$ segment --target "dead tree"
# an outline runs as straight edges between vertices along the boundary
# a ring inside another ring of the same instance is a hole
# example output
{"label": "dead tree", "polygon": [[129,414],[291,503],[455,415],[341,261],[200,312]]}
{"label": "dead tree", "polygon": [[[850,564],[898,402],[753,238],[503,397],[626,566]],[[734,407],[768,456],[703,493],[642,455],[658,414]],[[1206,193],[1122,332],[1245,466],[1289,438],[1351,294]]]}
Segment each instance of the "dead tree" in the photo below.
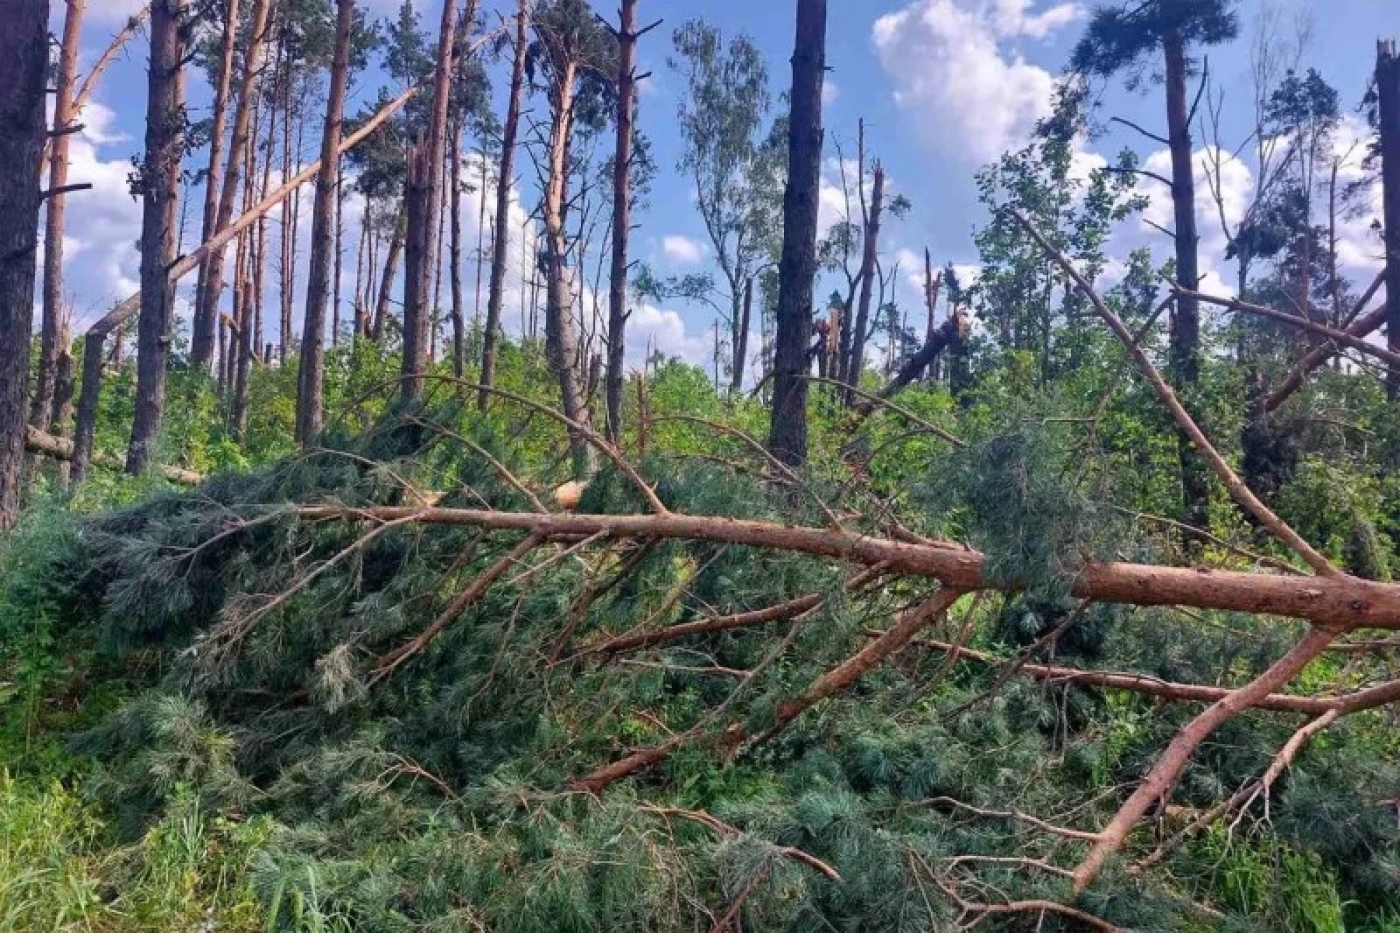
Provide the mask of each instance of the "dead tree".
{"label": "dead tree", "polygon": [[798,0],[795,45],[792,61],[792,86],[788,150],[789,172],[784,195],[783,245],[779,271],[779,290],[774,369],[774,389],[769,448],[778,459],[792,467],[804,464],[807,452],[807,349],[811,339],[813,312],[813,281],[817,268],[816,246],[818,202],[823,137],[821,99],[824,79],[827,7],[826,0]]}
{"label": "dead tree", "polygon": [[[1379,42],[1375,77],[1379,116],[1383,190],[1383,226],[1385,239],[1387,306],[1387,336],[1389,349],[1400,354],[1400,58],[1394,40]],[[1392,399],[1400,395],[1400,367],[1392,365],[1388,371],[1387,388]]]}

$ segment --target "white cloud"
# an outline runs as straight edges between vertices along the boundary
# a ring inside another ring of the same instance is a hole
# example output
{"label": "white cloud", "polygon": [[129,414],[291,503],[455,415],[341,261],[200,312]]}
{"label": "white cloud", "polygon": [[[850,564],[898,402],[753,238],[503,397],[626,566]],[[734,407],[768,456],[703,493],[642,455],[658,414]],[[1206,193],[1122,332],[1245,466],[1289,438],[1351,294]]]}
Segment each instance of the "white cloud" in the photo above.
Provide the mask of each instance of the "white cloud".
{"label": "white cloud", "polygon": [[1056,79],[1049,71],[1026,61],[1018,51],[1004,46],[1019,39],[1045,39],[1082,16],[1083,8],[1077,3],[1062,2],[1035,12],[1036,0],[917,0],[901,10],[878,17],[871,31],[877,57],[892,83],[895,104],[916,114],[916,125],[925,129],[933,145],[952,147],[953,153],[973,164],[985,163],[1027,137],[1036,122],[1050,113]]}
{"label": "white cloud", "polygon": [[830,77],[826,77],[823,82],[822,95],[822,102],[824,106],[829,105],[839,98],[840,92],[838,85]]}
{"label": "white cloud", "polygon": [[703,261],[708,252],[706,246],[698,240],[682,235],[667,235],[662,238],[661,245],[662,252],[666,259],[673,264],[685,266],[698,264]]}
{"label": "white cloud", "polygon": [[[137,13],[144,7],[146,0],[99,0],[88,4],[85,16],[90,23],[108,26],[113,24],[124,25],[126,20]],[[66,4],[56,3],[51,6],[50,25],[55,33],[61,35],[62,25]]]}
{"label": "white cloud", "polygon": [[685,321],[678,312],[661,308],[648,304],[642,304],[634,309],[628,322],[626,359],[629,367],[641,368],[648,350],[661,353],[668,357],[678,357],[686,362],[703,366],[711,359],[713,348],[708,332],[696,334],[687,332]]}

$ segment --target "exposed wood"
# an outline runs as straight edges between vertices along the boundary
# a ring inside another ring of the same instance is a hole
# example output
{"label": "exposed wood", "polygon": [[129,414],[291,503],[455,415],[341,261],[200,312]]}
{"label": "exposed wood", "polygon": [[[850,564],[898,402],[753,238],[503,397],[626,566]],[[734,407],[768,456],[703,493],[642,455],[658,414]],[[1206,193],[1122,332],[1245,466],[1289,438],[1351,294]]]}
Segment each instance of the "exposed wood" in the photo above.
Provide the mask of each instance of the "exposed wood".
{"label": "exposed wood", "polygon": [[[72,440],[51,434],[30,426],[26,430],[25,442],[26,450],[30,453],[45,456],[64,463],[71,462],[74,451],[74,444]],[[197,485],[204,479],[203,475],[197,472],[173,466],[158,466],[155,471],[163,478],[178,485],[187,486]],[[120,459],[114,458],[105,458],[108,465],[120,468],[122,464]]]}

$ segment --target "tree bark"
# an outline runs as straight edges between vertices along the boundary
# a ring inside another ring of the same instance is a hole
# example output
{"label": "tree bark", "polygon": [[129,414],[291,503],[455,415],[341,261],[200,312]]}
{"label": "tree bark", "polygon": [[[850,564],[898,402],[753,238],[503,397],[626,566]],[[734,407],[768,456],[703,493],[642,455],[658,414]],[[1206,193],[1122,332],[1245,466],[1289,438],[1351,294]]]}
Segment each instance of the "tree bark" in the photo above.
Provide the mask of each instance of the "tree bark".
{"label": "tree bark", "polygon": [[[455,376],[460,379],[465,377],[465,314],[461,272],[462,250],[461,210],[462,206],[461,190],[462,129],[460,115],[452,127],[452,148],[449,165],[450,213],[449,247],[453,370]],[[484,190],[478,194],[484,200],[485,194]]]}
{"label": "tree bark", "polygon": [[[417,263],[406,258],[405,271],[403,350],[401,392],[405,398],[415,399],[422,393],[425,373],[430,362],[428,349],[431,264],[437,253],[437,221],[440,203],[451,76],[453,72],[455,52],[456,0],[443,0],[433,91],[432,107],[427,139],[421,144],[421,174],[418,180],[423,190],[420,216],[409,224],[408,237],[414,241],[410,253],[417,253]],[[468,0],[462,23],[469,24],[474,20],[475,0]]]}
{"label": "tree bark", "polygon": [[731,392],[736,394],[742,391],[748,348],[748,341],[751,324],[754,280],[754,276],[749,276],[745,281],[741,307],[736,329],[731,378]]}
{"label": "tree bark", "polygon": [[[1197,224],[1195,209],[1195,187],[1187,87],[1188,71],[1184,36],[1174,29],[1163,40],[1165,64],[1168,135],[1172,169],[1172,194],[1175,230],[1176,282],[1182,289],[1195,290],[1199,285]],[[1197,417],[1196,388],[1199,381],[1200,357],[1200,333],[1199,304],[1194,297],[1178,296],[1171,326],[1171,369],[1174,383],[1193,417]],[[1178,449],[1182,483],[1184,512],[1186,523],[1199,528],[1209,528],[1209,480],[1204,466],[1196,456],[1187,437],[1178,431]]]}
{"label": "tree bark", "polygon": [[[216,231],[219,216],[220,194],[222,183],[224,139],[239,21],[240,0],[226,0],[220,69],[214,92],[208,166],[205,182],[205,199],[201,232],[201,242],[207,242]],[[217,305],[208,319],[199,315],[204,287],[208,284],[202,271],[197,287],[195,307],[196,313],[192,326],[191,361],[198,366],[212,353],[215,330],[218,325]]]}
{"label": "tree bark", "polygon": [[[246,148],[249,144],[251,117],[256,84],[264,54],[271,0],[255,0],[252,9],[250,32],[243,70],[240,79],[226,169],[220,181],[218,206],[213,232],[221,232],[228,226],[232,218]],[[223,286],[224,250],[211,250],[200,268],[192,329],[191,362],[193,366],[207,366],[213,354],[214,329],[217,324],[219,303]]]}
{"label": "tree bark", "polygon": [[48,0],[18,0],[0,18],[0,108],[0,529],[13,524],[20,510],[26,430],[26,402],[37,256],[38,211],[41,204],[40,167],[45,138],[45,81],[48,62],[47,45]]}
{"label": "tree bark", "polygon": [[[544,215],[546,239],[546,295],[545,336],[547,361],[560,387],[563,411],[568,419],[591,429],[591,420],[582,379],[579,341],[573,317],[566,262],[568,236],[566,220],[567,204],[567,178],[569,169],[577,62],[571,59],[562,64],[552,95],[553,115],[549,149],[549,171],[544,202]],[[583,433],[570,429],[570,441],[576,475],[587,476],[593,474],[596,463],[595,453]]]}
{"label": "tree bark", "polygon": [[813,281],[817,270],[816,251],[818,200],[823,139],[821,101],[824,76],[827,8],[826,0],[798,0],[793,59],[789,142],[789,171],[784,196],[784,232],[780,265],[774,374],[774,391],[769,447],[774,456],[789,466],[802,466],[807,456],[807,352],[813,325]]}
{"label": "tree bark", "polygon": [[[860,273],[861,281],[857,309],[852,332],[852,349],[845,376],[848,385],[859,386],[863,365],[874,283],[877,273],[878,249],[885,180],[884,167],[877,161],[875,165],[871,199],[863,237],[863,253]],[[854,397],[847,393],[846,403],[850,405]]]}
{"label": "tree bark", "polygon": [[371,337],[376,341],[383,340],[394,283],[405,244],[406,230],[405,206],[401,203],[395,218],[395,225],[391,233],[383,270],[380,277],[378,294],[371,329]]}
{"label": "tree bark", "polygon": [[[897,374],[878,394],[879,399],[888,399],[918,378],[923,372],[936,364],[945,350],[959,346],[965,338],[968,325],[966,318],[955,312],[948,320],[932,331],[921,349],[902,365]],[[854,406],[857,411],[867,415],[873,408],[875,403],[867,401]]]}
{"label": "tree bark", "polygon": [[[488,288],[487,312],[484,326],[480,380],[485,388],[494,385],[498,336],[500,330],[509,239],[510,192],[513,185],[516,142],[524,92],[528,26],[530,15],[530,0],[520,0],[516,20],[515,51],[507,113],[503,127],[502,151],[497,181],[494,243]],[[491,394],[484,388],[478,395],[478,407],[485,410]]]}
{"label": "tree bark", "polygon": [[[420,142],[409,150],[405,179],[404,204],[406,233],[403,239],[404,272],[405,276],[402,345],[403,358],[400,385],[401,394],[406,399],[415,399],[422,394],[428,349],[426,296],[418,293],[420,288],[425,290],[430,267],[430,259],[426,252],[430,238],[425,229],[430,223],[429,152],[428,143]],[[413,302],[417,302],[417,311],[410,310]]]}
{"label": "tree bark", "polygon": [[638,31],[636,22],[637,0],[622,0],[617,38],[619,43],[616,132],[613,172],[614,181],[608,327],[606,344],[607,360],[605,383],[607,422],[607,437],[616,445],[622,434],[622,409],[624,378],[628,253],[631,222],[631,171],[635,110],[635,92]]}
{"label": "tree bark", "polygon": [[159,436],[164,409],[167,362],[173,337],[174,280],[169,275],[174,259],[180,169],[184,145],[184,107],[181,76],[184,53],[183,39],[185,0],[155,0],[152,6],[145,154],[141,168],[143,205],[140,276],[142,288],[138,330],[137,378],[135,412],[126,463],[127,472],[137,476],[147,471]]}
{"label": "tree bark", "polygon": [[68,180],[69,130],[74,120],[74,90],[82,22],[87,0],[67,0],[67,9],[58,65],[54,95],[53,128],[56,134],[49,145],[48,151],[50,195],[47,199],[44,247],[44,270],[40,353],[37,378],[30,402],[29,422],[42,430],[50,430],[59,358],[63,349],[59,342],[67,310],[64,296],[63,243],[66,196],[61,192]]}
{"label": "tree bark", "polygon": [[[1387,305],[1387,340],[1390,351],[1400,353],[1400,60],[1394,40],[1379,43],[1376,69],[1383,193],[1383,224],[1385,240]],[[1400,398],[1400,366],[1393,365],[1388,369],[1387,390],[1391,399]]]}
{"label": "tree bark", "polygon": [[296,440],[302,447],[314,443],[322,430],[324,373],[324,336],[327,302],[337,297],[330,294],[332,250],[335,242],[335,212],[340,172],[338,151],[342,134],[344,105],[349,71],[350,40],[355,14],[355,0],[337,0],[336,37],[330,76],[329,96],[324,120],[319,173],[315,187],[305,313],[302,331],[296,418]]}

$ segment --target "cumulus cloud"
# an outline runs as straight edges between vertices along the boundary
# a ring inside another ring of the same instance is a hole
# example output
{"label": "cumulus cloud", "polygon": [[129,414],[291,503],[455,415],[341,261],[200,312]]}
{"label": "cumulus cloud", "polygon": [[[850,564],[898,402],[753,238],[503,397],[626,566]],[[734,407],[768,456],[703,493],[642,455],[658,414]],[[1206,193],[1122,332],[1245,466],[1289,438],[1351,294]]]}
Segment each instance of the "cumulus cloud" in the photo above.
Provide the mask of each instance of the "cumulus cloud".
{"label": "cumulus cloud", "polygon": [[871,32],[876,55],[891,82],[896,105],[917,115],[916,125],[924,128],[933,144],[949,148],[968,163],[982,164],[1026,138],[1036,121],[1050,114],[1056,78],[1048,71],[1027,61],[1013,46],[1018,39],[1045,39],[1082,17],[1085,8],[1075,2],[1060,2],[1041,9],[1036,0],[917,0],[902,9],[877,18]]}
{"label": "cumulus cloud", "polygon": [[707,249],[705,245],[696,239],[682,235],[667,235],[662,238],[661,245],[661,251],[665,258],[673,264],[682,266],[695,265],[703,261],[707,253]]}

